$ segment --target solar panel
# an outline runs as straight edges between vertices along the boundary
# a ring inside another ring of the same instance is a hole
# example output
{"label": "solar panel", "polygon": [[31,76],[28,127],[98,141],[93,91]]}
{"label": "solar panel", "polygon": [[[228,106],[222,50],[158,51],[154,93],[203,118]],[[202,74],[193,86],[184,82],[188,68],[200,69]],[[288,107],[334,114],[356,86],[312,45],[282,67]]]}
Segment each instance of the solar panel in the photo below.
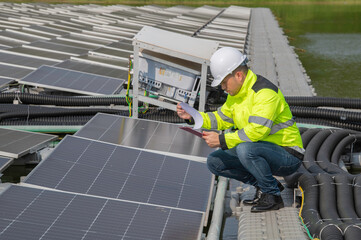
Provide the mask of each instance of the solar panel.
{"label": "solar panel", "polygon": [[40,87],[64,91],[77,93],[91,95],[107,95],[116,94],[120,92],[125,81],[120,79],[85,73],[80,72],[72,70],[48,66],[42,66],[35,71],[28,75],[24,78],[19,81],[19,83]]}
{"label": "solar panel", "polygon": [[106,114],[99,113],[92,119],[81,129],[75,134],[78,136],[97,140],[121,145],[165,152],[203,157],[207,157],[213,150],[204,142],[204,140],[180,129],[179,130],[179,125],[159,122],[141,119],[136,119]]}
{"label": "solar panel", "polygon": [[18,53],[24,55],[31,56],[35,56],[44,58],[51,59],[54,61],[60,62],[60,60],[62,60],[69,59],[71,55],[70,54],[58,53],[45,50],[36,49],[24,47],[16,47],[8,49],[5,51],[10,53],[14,52],[16,54]]}
{"label": "solar panel", "polygon": [[13,159],[6,158],[0,157],[0,172],[3,172],[13,161]]}
{"label": "solar panel", "polygon": [[47,60],[39,58],[26,56],[22,56],[14,54],[8,53],[0,53],[0,62],[7,63],[5,64],[10,64],[14,65],[21,66],[36,68],[41,66],[42,65],[53,65],[59,62],[57,61],[55,61]]}
{"label": "solar panel", "polygon": [[22,131],[2,128],[0,128],[0,155],[5,157],[18,158],[30,152],[30,151],[38,149],[44,146],[49,142],[56,139],[58,137],[51,135],[38,133]]}
{"label": "solar panel", "polygon": [[73,47],[61,44],[51,42],[39,41],[28,45],[26,46],[35,47],[33,48],[48,49],[54,51],[72,54],[75,55],[75,54],[77,55],[86,54],[88,51],[88,49],[79,48],[77,47]]}
{"label": "solar panel", "polygon": [[109,67],[96,64],[86,63],[88,62],[82,62],[74,60],[67,60],[63,62],[56,65],[55,66],[62,68],[75,70],[78,71],[89,73],[106,76],[126,80],[128,77],[128,71]]}
{"label": "solar panel", "polygon": [[4,78],[0,77],[0,88],[1,88],[9,84],[14,81],[16,80],[9,78]]}
{"label": "solar panel", "polygon": [[201,225],[203,214],[199,212],[181,210],[177,209],[109,199],[27,187],[12,185],[0,195],[0,239],[14,240],[23,239],[31,240],[46,239],[56,239],[60,240],[77,239],[91,240],[100,239],[114,240],[125,239],[133,240],[140,239],[160,239],[185,240],[200,239]]}
{"label": "solar panel", "polygon": [[212,182],[212,176],[204,163],[140,150],[73,136],[66,136],[46,160],[44,160],[30,173],[25,182],[31,184],[73,192],[146,203],[205,212],[207,211]]}

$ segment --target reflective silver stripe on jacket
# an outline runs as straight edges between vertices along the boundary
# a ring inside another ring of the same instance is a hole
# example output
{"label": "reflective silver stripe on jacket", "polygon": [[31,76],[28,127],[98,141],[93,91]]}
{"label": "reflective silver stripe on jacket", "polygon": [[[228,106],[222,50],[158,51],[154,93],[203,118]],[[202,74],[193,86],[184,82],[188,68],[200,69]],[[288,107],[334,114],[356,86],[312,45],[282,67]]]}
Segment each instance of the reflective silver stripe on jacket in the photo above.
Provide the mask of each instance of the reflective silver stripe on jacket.
{"label": "reflective silver stripe on jacket", "polygon": [[238,135],[241,140],[248,142],[252,142],[253,141],[249,139],[244,130],[245,129],[240,129],[242,130],[238,130]]}
{"label": "reflective silver stripe on jacket", "polygon": [[302,154],[306,153],[305,152],[305,149],[301,148],[298,146],[291,146],[293,147],[288,147],[292,149],[293,149],[298,152]]}
{"label": "reflective silver stripe on jacket", "polygon": [[295,122],[292,118],[291,120],[285,121],[287,122],[277,124],[272,127],[271,130],[270,135],[275,133],[285,128],[292,126]]}
{"label": "reflective silver stripe on jacket", "polygon": [[211,128],[214,129],[218,129],[218,125],[216,117],[214,113],[212,112],[208,112],[207,114],[210,119],[211,123]]}
{"label": "reflective silver stripe on jacket", "polygon": [[234,123],[233,119],[227,116],[221,111],[221,107],[220,106],[217,110],[218,115],[219,115],[222,120],[229,123],[234,124]]}
{"label": "reflective silver stripe on jacket", "polygon": [[273,122],[272,120],[262,117],[258,116],[250,116],[248,120],[249,123],[254,123],[270,128],[272,128]]}

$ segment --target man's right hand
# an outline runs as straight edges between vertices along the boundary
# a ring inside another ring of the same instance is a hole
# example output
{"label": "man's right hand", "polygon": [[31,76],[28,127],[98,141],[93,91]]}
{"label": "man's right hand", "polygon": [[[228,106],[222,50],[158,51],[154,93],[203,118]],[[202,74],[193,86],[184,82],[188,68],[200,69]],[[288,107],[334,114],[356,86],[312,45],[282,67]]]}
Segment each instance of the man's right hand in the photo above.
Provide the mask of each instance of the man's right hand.
{"label": "man's right hand", "polygon": [[178,103],[177,106],[177,113],[179,117],[186,120],[189,120],[193,117],[185,111],[180,105],[180,103]]}

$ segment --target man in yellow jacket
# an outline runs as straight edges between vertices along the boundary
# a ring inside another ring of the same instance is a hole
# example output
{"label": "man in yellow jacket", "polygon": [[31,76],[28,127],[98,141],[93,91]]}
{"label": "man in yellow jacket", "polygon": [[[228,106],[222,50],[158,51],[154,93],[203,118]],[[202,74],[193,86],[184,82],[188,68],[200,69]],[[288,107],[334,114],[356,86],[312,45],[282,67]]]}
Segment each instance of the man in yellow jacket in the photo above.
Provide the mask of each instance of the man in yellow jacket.
{"label": "man in yellow jacket", "polygon": [[[280,193],[284,187],[273,176],[286,176],[295,172],[301,164],[304,152],[301,137],[289,107],[278,87],[264,77],[254,74],[247,66],[247,57],[234,48],[225,47],[216,51],[211,58],[210,69],[214,79],[211,85],[215,87],[220,84],[223,90],[228,93],[227,101],[215,112],[200,113],[203,118],[203,128],[218,130],[224,130],[232,127],[236,131],[220,134],[214,131],[203,131],[203,138],[211,148],[221,148],[208,155],[207,166],[213,174],[238,180],[256,187],[257,191],[254,199],[246,202],[253,205],[251,212],[259,212],[278,209],[284,206]],[[193,118],[181,108],[179,103],[177,109],[178,116],[192,124]]]}

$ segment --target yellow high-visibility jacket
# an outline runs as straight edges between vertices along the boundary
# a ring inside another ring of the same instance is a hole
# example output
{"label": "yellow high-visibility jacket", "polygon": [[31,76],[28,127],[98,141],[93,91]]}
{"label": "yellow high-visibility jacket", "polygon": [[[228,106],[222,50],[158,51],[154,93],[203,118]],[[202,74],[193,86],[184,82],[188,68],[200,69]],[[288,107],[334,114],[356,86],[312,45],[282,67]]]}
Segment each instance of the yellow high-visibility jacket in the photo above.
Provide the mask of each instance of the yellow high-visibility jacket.
{"label": "yellow high-visibility jacket", "polygon": [[234,147],[243,142],[249,142],[266,141],[274,143],[281,146],[290,147],[295,150],[302,153],[304,152],[302,141],[299,130],[293,118],[291,111],[280,90],[273,83],[261,76],[255,74],[249,69],[243,85],[238,93],[234,96],[228,95],[226,102],[217,111],[205,113],[201,112],[203,119],[203,128],[210,129],[224,130],[233,127],[238,130],[232,132],[219,135],[222,150],[229,149]]}

